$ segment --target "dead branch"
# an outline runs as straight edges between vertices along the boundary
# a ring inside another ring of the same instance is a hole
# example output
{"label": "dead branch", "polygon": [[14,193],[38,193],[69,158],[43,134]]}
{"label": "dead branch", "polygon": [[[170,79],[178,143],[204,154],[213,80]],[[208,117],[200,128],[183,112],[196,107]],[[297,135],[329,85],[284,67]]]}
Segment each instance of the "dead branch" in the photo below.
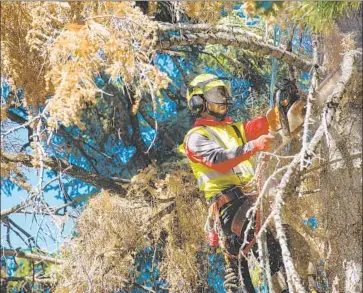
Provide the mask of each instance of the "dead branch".
{"label": "dead branch", "polygon": [[37,283],[42,284],[46,284],[44,285],[51,284],[56,284],[57,281],[55,279],[47,278],[34,278],[31,276],[25,276],[23,277],[11,277],[1,278],[1,279],[6,281],[7,282],[14,282],[25,281]]}
{"label": "dead branch", "polygon": [[[341,76],[338,81],[335,88],[334,92],[329,96],[327,100],[324,108],[322,112],[322,119],[325,119],[325,124],[323,123],[320,125],[312,139],[311,139],[307,154],[307,156],[313,155],[321,140],[324,134],[326,129],[329,129],[335,113],[338,107],[342,97],[344,91],[349,82],[352,75],[353,69],[354,60],[357,55],[355,51],[349,51],[344,54],[343,60],[341,64]],[[305,166],[304,170],[305,169],[309,166]]]}
{"label": "dead branch", "polygon": [[282,255],[283,260],[287,277],[287,281],[289,292],[295,292],[294,287],[298,293],[305,293],[306,291],[303,286],[301,282],[300,278],[294,266],[290,252],[288,248],[286,235],[283,230],[282,222],[281,220],[280,213],[276,213],[274,216],[274,221],[278,239],[281,247]]}
{"label": "dead branch", "polygon": [[313,63],[316,64],[312,69],[313,71],[310,88],[309,91],[306,103],[306,112],[304,120],[303,130],[302,143],[302,151],[301,149],[302,154],[300,164],[300,168],[303,169],[305,165],[304,159],[308,144],[308,134],[309,130],[310,118],[312,107],[312,102],[313,102],[316,89],[317,85],[317,80],[318,76],[316,67],[317,65],[318,60],[317,43],[317,38],[315,34],[312,34],[311,39],[312,37],[313,59]]}
{"label": "dead branch", "polygon": [[[52,157],[45,157],[44,160],[44,167],[50,169],[57,170],[60,168],[64,169],[68,168],[67,173],[69,175],[77,178],[85,182],[100,188],[107,190],[109,190],[122,196],[126,195],[126,190],[124,186],[119,182],[115,180],[87,171],[79,167],[69,163],[63,160]],[[30,155],[22,154],[11,154],[3,152],[1,155],[3,160],[15,163],[19,163],[27,167],[34,167],[34,157]]]}
{"label": "dead branch", "polygon": [[1,252],[3,256],[12,256],[20,258],[23,258],[31,260],[38,261],[47,262],[57,264],[61,264],[65,263],[65,260],[43,255],[36,254],[32,253],[26,253],[21,251],[8,249],[2,249]]}
{"label": "dead branch", "polygon": [[3,220],[3,218],[13,213],[15,213],[33,204],[33,201],[37,194],[35,193],[33,193],[28,199],[10,208],[3,210],[1,210],[0,219]]}
{"label": "dead branch", "polygon": [[[339,158],[325,163],[321,163],[319,166],[312,168],[311,168],[307,170],[303,173],[302,180],[303,180],[309,177],[309,175],[306,175],[314,171],[316,171],[327,166],[338,162],[344,160],[346,160],[346,158]],[[349,159],[354,160],[352,159],[362,158],[362,153],[360,152],[355,154],[349,155]]]}
{"label": "dead branch", "polygon": [[[204,45],[207,44],[218,44],[228,46],[232,46],[251,51],[258,54],[272,56],[298,68],[308,73],[314,64],[295,54],[269,44],[265,43],[254,35],[252,38],[251,34],[241,29],[229,28],[222,29],[221,27],[217,26],[214,28],[207,25],[206,27],[197,25],[198,30],[192,25],[177,25],[171,26],[159,26],[159,31],[161,32],[177,30],[181,32],[181,36],[172,36],[162,33],[157,42],[156,49],[159,50],[163,50],[173,48],[179,46]],[[318,68],[319,73],[323,75],[326,70],[323,68]]]}

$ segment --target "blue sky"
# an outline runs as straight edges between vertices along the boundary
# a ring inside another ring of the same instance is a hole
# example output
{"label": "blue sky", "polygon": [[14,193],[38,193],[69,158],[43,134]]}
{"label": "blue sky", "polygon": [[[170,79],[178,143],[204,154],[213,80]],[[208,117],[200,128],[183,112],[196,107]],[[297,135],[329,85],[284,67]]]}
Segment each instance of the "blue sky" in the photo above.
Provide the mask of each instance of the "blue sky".
{"label": "blue sky", "polygon": [[[51,220],[49,216],[36,216],[36,220],[31,214],[16,213],[9,216],[15,223],[32,235],[37,235],[39,227],[36,221],[42,224],[46,233],[41,233],[42,237],[37,237],[36,240],[40,248],[53,252],[57,250],[62,242],[66,239],[70,237],[73,225],[73,219],[67,220],[63,234],[60,230]],[[1,209],[3,210],[14,206],[27,199],[28,195],[27,191],[16,188],[12,189],[8,195],[4,188],[4,184],[1,185]],[[27,129],[20,129],[14,134],[9,135],[5,140],[14,141],[18,144],[21,145],[27,142]],[[30,183],[35,189],[39,179],[38,175],[39,169],[21,168]],[[54,190],[50,190],[45,193],[46,202],[51,206],[55,206],[63,204],[63,200],[58,198],[58,191]],[[23,242],[15,233],[11,233],[11,243],[14,248],[26,246]],[[8,244],[6,241],[6,227],[1,224],[1,244],[7,248]],[[44,183],[48,182],[53,177],[50,177],[48,172],[45,172]],[[13,127],[15,124],[11,124]]]}

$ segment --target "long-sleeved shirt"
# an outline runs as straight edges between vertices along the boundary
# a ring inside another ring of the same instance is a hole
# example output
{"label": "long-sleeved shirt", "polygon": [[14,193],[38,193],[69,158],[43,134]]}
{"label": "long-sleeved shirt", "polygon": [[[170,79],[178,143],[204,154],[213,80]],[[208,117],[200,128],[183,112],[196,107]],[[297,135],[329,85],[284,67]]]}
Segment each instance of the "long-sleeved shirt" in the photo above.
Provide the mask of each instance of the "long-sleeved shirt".
{"label": "long-sleeved shirt", "polygon": [[[245,123],[238,123],[239,127],[243,126],[247,140],[244,144],[227,149],[221,147],[219,143],[197,132],[191,132],[186,140],[185,145],[186,154],[190,160],[200,163],[219,172],[224,172],[228,171],[243,161],[249,159],[255,152],[250,141],[254,140],[261,136],[261,135],[268,134],[269,125],[266,117],[259,117]],[[199,118],[195,122],[194,127],[202,125],[209,126],[218,126],[233,127],[228,124],[233,124],[232,120],[228,118],[220,122],[211,119]]]}

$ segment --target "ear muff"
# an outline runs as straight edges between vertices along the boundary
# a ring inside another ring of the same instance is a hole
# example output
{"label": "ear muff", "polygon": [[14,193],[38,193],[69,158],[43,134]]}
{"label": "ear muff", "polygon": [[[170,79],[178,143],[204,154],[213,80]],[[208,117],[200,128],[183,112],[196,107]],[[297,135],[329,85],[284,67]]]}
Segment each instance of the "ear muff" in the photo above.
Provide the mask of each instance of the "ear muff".
{"label": "ear muff", "polygon": [[201,95],[193,95],[190,99],[188,103],[189,110],[193,113],[196,114],[201,114],[206,109],[206,105],[204,97]]}

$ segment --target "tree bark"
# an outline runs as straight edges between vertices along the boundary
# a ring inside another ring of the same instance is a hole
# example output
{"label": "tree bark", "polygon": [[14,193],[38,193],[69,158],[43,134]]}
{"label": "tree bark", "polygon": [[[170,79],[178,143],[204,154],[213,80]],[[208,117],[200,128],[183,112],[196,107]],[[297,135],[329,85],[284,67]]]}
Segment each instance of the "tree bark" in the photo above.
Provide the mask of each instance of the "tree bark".
{"label": "tree bark", "polygon": [[[305,151],[303,150],[295,156],[294,160],[289,164],[286,172],[282,178],[275,197],[274,207],[273,211],[266,221],[266,222],[273,217],[274,219],[277,235],[281,246],[283,259],[287,273],[287,277],[290,290],[293,284],[297,291],[298,292],[305,292],[297,274],[287,244],[286,236],[284,232],[280,216],[282,206],[284,197],[291,195],[291,191],[298,185],[298,179],[301,175],[311,163],[312,158],[325,132],[329,128],[344,91],[352,75],[353,69],[353,65],[355,54],[351,51],[345,53],[341,67],[342,74],[340,77],[335,90],[326,102],[326,104],[323,110],[322,119],[325,119],[325,126],[323,122],[314,135]],[[303,168],[298,168],[301,156],[308,162]]]}

